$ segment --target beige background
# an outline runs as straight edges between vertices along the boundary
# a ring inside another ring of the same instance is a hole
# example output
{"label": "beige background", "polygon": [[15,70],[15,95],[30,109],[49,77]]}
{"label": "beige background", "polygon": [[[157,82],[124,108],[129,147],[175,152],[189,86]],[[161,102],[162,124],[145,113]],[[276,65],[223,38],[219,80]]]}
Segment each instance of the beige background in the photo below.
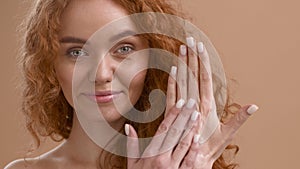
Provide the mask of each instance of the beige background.
{"label": "beige background", "polygon": [[[300,140],[299,130],[300,110],[300,89],[300,70],[299,66],[300,58],[300,12],[299,8],[300,2],[296,0],[218,0],[181,0],[185,10],[194,18],[194,23],[208,35],[220,54],[228,76],[239,81],[234,86],[235,100],[242,104],[255,103],[260,106],[260,110],[243,125],[234,141],[239,144],[241,149],[237,159],[242,169],[270,169],[299,168]],[[29,146],[30,138],[26,132],[22,115],[18,112],[20,91],[16,89],[18,73],[15,58],[17,47],[16,25],[20,22],[25,8],[21,0],[2,1],[0,6],[1,28],[0,34],[1,38],[0,44],[1,50],[0,72],[1,76],[0,101],[0,130],[1,134],[0,155],[0,168],[13,159],[22,157]],[[50,143],[43,147],[42,151],[51,147],[54,143]]]}

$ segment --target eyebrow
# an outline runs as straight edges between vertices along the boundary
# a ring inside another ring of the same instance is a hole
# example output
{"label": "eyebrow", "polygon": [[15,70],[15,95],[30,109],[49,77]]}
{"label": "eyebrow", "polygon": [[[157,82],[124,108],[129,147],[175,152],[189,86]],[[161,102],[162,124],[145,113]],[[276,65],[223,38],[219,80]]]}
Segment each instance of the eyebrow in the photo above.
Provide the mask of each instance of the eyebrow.
{"label": "eyebrow", "polygon": [[[59,42],[62,43],[71,43],[86,44],[87,42],[87,40],[81,38],[69,36],[68,36],[61,38]],[[109,40],[109,41],[113,42],[122,38],[129,36],[136,35],[137,33],[131,30],[128,30],[124,31],[116,35],[112,36]]]}
{"label": "eyebrow", "polygon": [[62,37],[64,38],[60,39],[60,43],[73,43],[84,44],[88,41],[87,40],[76,37],[66,36],[68,37]]}
{"label": "eyebrow", "polygon": [[130,30],[125,30],[127,31],[124,31],[111,37],[109,40],[109,41],[113,42],[120,39],[124,38],[124,37],[137,35],[138,34],[134,31]]}

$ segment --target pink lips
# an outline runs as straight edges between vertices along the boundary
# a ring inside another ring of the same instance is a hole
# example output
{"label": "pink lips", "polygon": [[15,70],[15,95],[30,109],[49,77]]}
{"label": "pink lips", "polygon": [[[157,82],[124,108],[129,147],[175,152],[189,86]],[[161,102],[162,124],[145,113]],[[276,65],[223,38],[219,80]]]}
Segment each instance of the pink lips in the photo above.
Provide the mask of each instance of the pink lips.
{"label": "pink lips", "polygon": [[107,103],[112,102],[113,99],[119,96],[120,93],[123,93],[120,91],[96,91],[95,93],[91,94],[86,94],[91,100],[96,102],[99,103]]}

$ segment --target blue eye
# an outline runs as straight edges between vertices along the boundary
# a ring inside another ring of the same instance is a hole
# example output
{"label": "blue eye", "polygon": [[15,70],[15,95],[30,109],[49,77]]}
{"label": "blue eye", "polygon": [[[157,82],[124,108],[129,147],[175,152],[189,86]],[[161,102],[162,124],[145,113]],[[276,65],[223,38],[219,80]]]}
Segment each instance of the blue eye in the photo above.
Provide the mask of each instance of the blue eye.
{"label": "blue eye", "polygon": [[124,45],[126,46],[123,46],[117,49],[116,53],[118,54],[125,55],[129,54],[130,53],[134,50],[134,48],[128,45]]}
{"label": "blue eye", "polygon": [[72,49],[67,52],[70,57],[76,58],[80,57],[87,56],[89,55],[87,51],[85,51],[82,49]]}

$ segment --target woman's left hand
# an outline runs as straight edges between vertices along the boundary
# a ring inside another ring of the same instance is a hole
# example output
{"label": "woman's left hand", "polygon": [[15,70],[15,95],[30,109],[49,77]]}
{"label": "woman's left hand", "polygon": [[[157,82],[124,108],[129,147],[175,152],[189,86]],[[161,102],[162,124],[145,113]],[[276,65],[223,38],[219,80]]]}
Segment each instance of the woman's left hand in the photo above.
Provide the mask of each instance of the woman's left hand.
{"label": "woman's left hand", "polygon": [[[163,165],[166,160],[168,161],[171,159],[173,167],[183,169],[211,169],[214,163],[233,139],[236,132],[247,119],[253,113],[259,108],[255,105],[246,105],[241,108],[225,123],[218,122],[217,127],[210,137],[200,144],[200,141],[202,137],[200,132],[203,128],[205,124],[204,122],[208,117],[210,113],[216,113],[216,107],[213,92],[213,86],[211,68],[208,53],[202,42],[196,43],[192,37],[187,38],[188,49],[183,44],[180,48],[181,51],[179,57],[179,61],[177,65],[177,72],[176,74],[177,86],[168,86],[167,97],[167,102],[166,113],[175,104],[176,100],[182,99],[187,100],[191,98],[197,101],[197,111],[201,112],[196,126],[193,126],[193,129],[188,131],[190,136],[191,132],[195,137],[182,137],[178,145],[183,147],[181,148],[177,148],[161,157],[157,163]],[[133,164],[141,160],[148,160],[143,157],[139,159],[130,160],[128,161]],[[128,150],[139,146],[128,143]],[[134,132],[131,136],[137,136],[132,126],[130,132]],[[170,168],[170,166],[155,166],[158,168]],[[178,92],[175,96],[171,94],[175,92],[171,90],[175,90]],[[187,66],[190,70],[188,72]],[[189,145],[187,146],[183,146],[181,145]]]}
{"label": "woman's left hand", "polygon": [[[186,166],[183,168],[202,169],[211,169],[214,163],[220,156],[228,145],[229,145],[237,131],[248,118],[252,114],[259,108],[255,105],[248,105],[244,106],[237,111],[234,116],[225,123],[220,122],[213,134],[203,143],[199,145],[199,141],[201,137],[200,132],[203,127],[203,123],[208,117],[210,113],[216,113],[216,106],[214,98],[213,88],[212,73],[210,61],[208,53],[203,43],[201,42],[196,43],[192,37],[187,38],[188,47],[188,59],[184,58],[185,63],[187,63],[191,71],[187,71],[188,76],[189,74],[189,79],[199,79],[199,81],[196,80],[188,80],[188,87],[193,88],[189,85],[195,85],[194,81],[195,81],[199,88],[199,97],[195,97],[200,99],[198,108],[201,114],[195,135],[193,140],[194,144],[191,144],[190,148],[181,166],[181,167]],[[194,91],[187,90],[187,97],[194,97]]]}

